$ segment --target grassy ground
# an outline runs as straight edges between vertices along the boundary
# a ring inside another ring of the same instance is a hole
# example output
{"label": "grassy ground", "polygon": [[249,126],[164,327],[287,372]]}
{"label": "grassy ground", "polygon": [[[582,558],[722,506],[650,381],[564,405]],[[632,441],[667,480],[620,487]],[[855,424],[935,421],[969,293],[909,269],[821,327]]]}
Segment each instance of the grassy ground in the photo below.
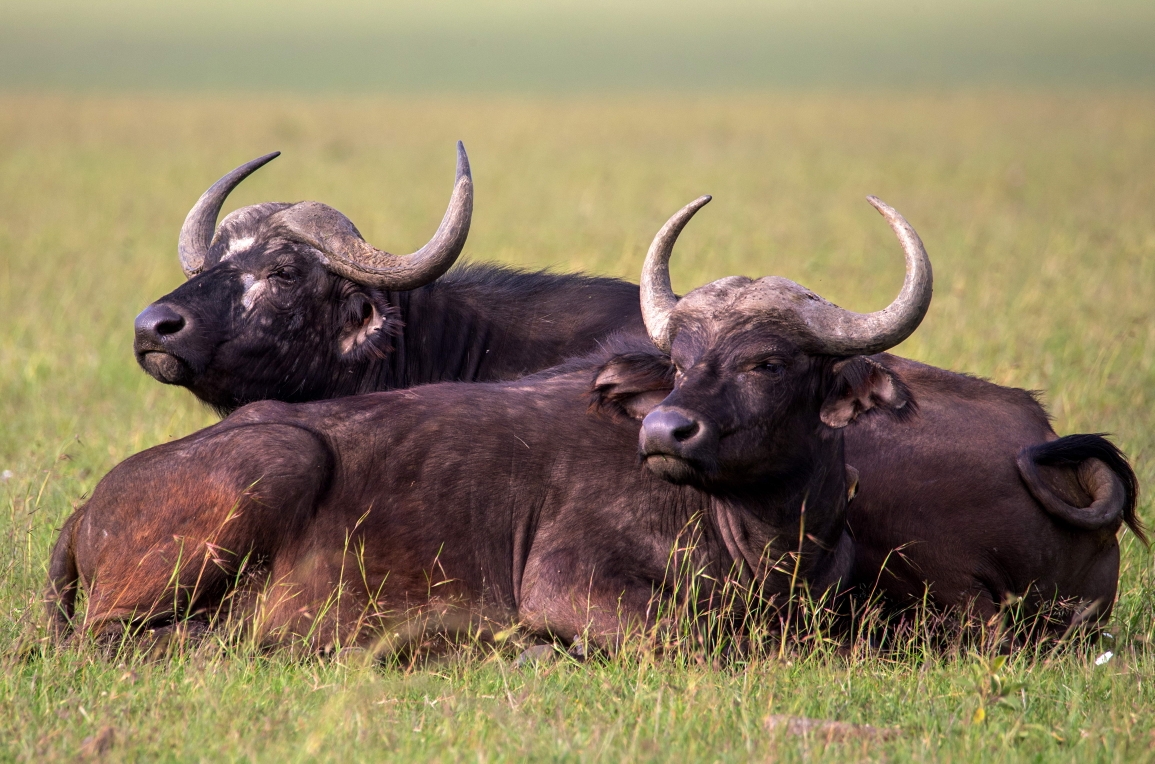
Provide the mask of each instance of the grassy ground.
{"label": "grassy ground", "polygon": [[[463,138],[473,160],[478,200],[467,258],[636,278],[646,243],[669,214],[702,192],[716,197],[685,233],[672,270],[680,290],[732,273],[788,275],[848,307],[866,311],[887,303],[901,283],[901,257],[888,229],[862,198],[873,192],[902,211],[922,234],[936,266],[936,296],[926,322],[900,353],[1045,392],[1059,432],[1109,431],[1133,458],[1144,486],[1155,478],[1155,221],[1155,99],[1141,93],[1095,97],[988,93],[950,96],[777,96],[686,99],[285,99],[0,97],[0,653],[0,759],[71,759],[95,735],[114,759],[621,759],[874,758],[1118,760],[1152,758],[1155,667],[1151,556],[1127,535],[1114,643],[1050,654],[1018,653],[999,669],[968,653],[839,656],[823,649],[721,669],[631,655],[604,665],[559,664],[518,670],[505,658],[470,652],[442,665],[409,670],[199,651],[165,662],[117,662],[74,653],[28,658],[19,649],[38,637],[38,595],[54,530],[103,473],[124,456],[215,421],[187,393],[155,383],[136,367],[131,354],[131,319],[144,305],[181,282],[174,241],[185,211],[208,184],[240,162],[275,148],[285,155],[242,186],[230,204],[314,198],[343,209],[373,242],[393,250],[415,249],[434,230],[451,187],[454,138]],[[893,740],[833,743],[782,736],[764,727],[767,714],[794,714],[902,728]],[[1025,688],[992,693],[991,673]],[[1100,667],[1093,659],[1108,647],[1117,657]],[[1155,521],[1146,496],[1141,514]]]}

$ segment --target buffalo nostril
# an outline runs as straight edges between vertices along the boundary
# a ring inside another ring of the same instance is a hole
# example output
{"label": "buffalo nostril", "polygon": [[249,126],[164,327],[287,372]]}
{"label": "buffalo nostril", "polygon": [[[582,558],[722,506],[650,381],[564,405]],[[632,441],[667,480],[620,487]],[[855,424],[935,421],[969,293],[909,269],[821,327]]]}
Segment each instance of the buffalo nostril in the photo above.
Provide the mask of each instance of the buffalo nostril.
{"label": "buffalo nostril", "polygon": [[175,334],[185,327],[185,320],[181,315],[176,317],[158,322],[155,326],[156,332],[162,336]]}
{"label": "buffalo nostril", "polygon": [[676,410],[664,409],[656,409],[646,416],[643,422],[641,436],[644,450],[649,452],[674,450],[680,452],[680,447],[696,437],[702,428],[700,423]]}
{"label": "buffalo nostril", "polygon": [[679,442],[683,442],[690,439],[699,431],[700,427],[698,423],[694,421],[687,420],[684,424],[675,427],[671,432],[672,437]]}
{"label": "buffalo nostril", "polygon": [[145,309],[135,320],[135,330],[138,338],[155,340],[159,341],[177,334],[184,330],[188,324],[186,317],[170,306],[154,304]]}

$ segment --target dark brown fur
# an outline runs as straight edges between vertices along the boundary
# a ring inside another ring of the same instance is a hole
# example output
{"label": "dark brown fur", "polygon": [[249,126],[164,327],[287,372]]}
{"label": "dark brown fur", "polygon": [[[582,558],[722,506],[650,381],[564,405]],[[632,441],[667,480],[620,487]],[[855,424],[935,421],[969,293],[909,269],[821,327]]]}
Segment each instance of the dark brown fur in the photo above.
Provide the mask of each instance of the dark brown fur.
{"label": "dark brown fur", "polygon": [[[1135,511],[1137,488],[1128,463],[1106,440],[1057,440],[1042,408],[1028,394],[884,354],[876,359],[904,379],[923,415],[902,420],[878,412],[849,427],[846,437],[850,463],[862,470],[862,492],[849,513],[861,552],[855,575],[860,585],[902,603],[918,598],[929,584],[933,601],[950,606],[973,600],[988,614],[1009,597],[1032,592],[1035,599],[1054,597],[1099,603],[1097,613],[1105,618],[1114,599],[1118,553],[1115,531],[1123,521],[1143,539]],[[586,349],[618,326],[641,335],[636,286],[613,280],[516,273],[483,267],[460,269],[412,293],[379,294],[333,276],[300,254],[257,245],[251,252],[197,277],[158,303],[175,306],[199,327],[173,352],[184,353],[190,377],[173,377],[222,411],[262,398],[304,401],[449,379],[474,380],[501,379],[540,369]],[[265,274],[295,259],[300,276],[279,306],[270,298],[264,325],[239,316],[240,273]],[[370,303],[386,319],[380,330],[346,356],[336,350],[340,337],[360,324]],[[602,389],[629,390],[627,367],[669,364],[651,351],[638,350],[630,363],[618,362],[619,381],[606,375]],[[672,389],[672,378],[641,396],[615,410],[618,416],[643,415]],[[1050,458],[1054,448],[1067,449],[1059,462]]]}
{"label": "dark brown fur", "polygon": [[[844,431],[846,462],[860,473],[857,494],[848,509],[848,522],[856,553],[851,583],[865,595],[879,594],[894,609],[917,603],[928,593],[932,605],[944,610],[972,608],[981,616],[993,616],[1007,601],[1026,596],[1027,612],[1037,612],[1050,602],[1066,603],[1066,612],[1101,621],[1109,615],[1116,594],[1119,557],[1117,532],[1124,523],[1145,543],[1144,531],[1135,513],[1138,485],[1126,458],[1101,435],[1074,435],[1060,438],[1052,429],[1045,411],[1032,394],[882,353],[842,374],[842,400],[863,400],[867,376],[881,368],[893,374],[911,401],[901,408],[882,407],[854,420]],[[655,351],[613,361],[614,381],[602,391],[611,401],[642,391],[652,398],[672,389],[673,367]]]}
{"label": "dark brown fur", "polygon": [[[1029,611],[1055,600],[1070,603],[1076,613],[1091,605],[1096,618],[1106,618],[1114,604],[1120,555],[1116,533],[1125,521],[1142,540],[1146,539],[1135,514],[1136,490],[1134,475],[1123,456],[1101,436],[1057,436],[1038,402],[1029,393],[884,354],[877,359],[904,380],[919,407],[919,415],[901,424],[884,415],[863,416],[846,430],[847,462],[861,471],[860,491],[847,512],[856,547],[855,583],[866,591],[877,590],[894,604],[918,602],[928,590],[932,603],[952,608],[972,603],[982,615],[993,615],[1007,600],[1026,595]],[[1065,497],[1073,516],[1084,511],[1089,522],[1078,526],[1053,512],[1033,495],[1020,461],[1038,475],[1036,492]],[[1048,463],[1050,449],[1074,443],[1064,462]],[[1097,501],[1097,511],[1084,510]]]}
{"label": "dark brown fur", "polygon": [[[160,625],[217,611],[235,590],[243,566],[251,590],[240,606],[263,642],[304,644],[314,650],[338,643],[383,644],[413,626],[486,631],[515,621],[534,633],[570,639],[587,634],[594,643],[611,649],[630,628],[654,626],[659,604],[687,596],[687,571],[699,571],[699,605],[714,608],[722,582],[735,575],[753,586],[758,601],[783,603],[795,578],[824,589],[845,576],[850,560],[844,549],[845,476],[838,433],[822,434],[818,416],[824,397],[808,390],[790,398],[815,439],[800,458],[785,453],[792,468],[786,481],[778,469],[712,489],[668,484],[637,463],[638,424],[632,418],[586,410],[590,379],[612,355],[609,351],[554,372],[514,382],[466,385],[449,383],[308,404],[254,403],[211,428],[131,457],[103,478],[88,502],[66,523],[50,563],[49,608],[62,634],[68,630],[78,580],[87,590],[88,606],[78,630],[95,636],[120,634],[129,625]],[[798,559],[800,510],[806,502],[806,531]],[[612,405],[631,409],[631,395],[611,395]]]}

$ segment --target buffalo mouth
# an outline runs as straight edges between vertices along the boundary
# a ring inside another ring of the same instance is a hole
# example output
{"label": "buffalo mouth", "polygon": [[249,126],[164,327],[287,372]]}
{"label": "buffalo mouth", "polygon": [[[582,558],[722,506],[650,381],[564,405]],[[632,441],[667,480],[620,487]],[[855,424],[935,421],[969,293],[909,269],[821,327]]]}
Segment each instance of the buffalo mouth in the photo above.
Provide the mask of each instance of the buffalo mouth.
{"label": "buffalo mouth", "polygon": [[695,482],[701,478],[701,468],[691,460],[669,453],[642,453],[641,458],[646,467],[657,476],[671,483],[681,485]]}
{"label": "buffalo mouth", "polygon": [[144,349],[136,351],[136,356],[139,364],[150,376],[163,383],[177,385],[184,385],[191,381],[194,375],[189,364],[177,356],[163,350]]}

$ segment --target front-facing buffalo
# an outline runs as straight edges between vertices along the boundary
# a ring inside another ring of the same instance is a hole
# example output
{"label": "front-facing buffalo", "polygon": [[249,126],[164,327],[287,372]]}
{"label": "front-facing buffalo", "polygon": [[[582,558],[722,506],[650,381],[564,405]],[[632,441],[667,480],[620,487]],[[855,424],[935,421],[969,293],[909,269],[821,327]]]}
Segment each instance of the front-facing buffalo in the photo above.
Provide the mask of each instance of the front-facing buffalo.
{"label": "front-facing buffalo", "polygon": [[[642,454],[650,468],[670,481],[733,479],[759,467],[769,440],[806,442],[805,421],[781,421],[764,415],[773,394],[799,389],[823,363],[839,367],[845,352],[878,353],[859,360],[849,371],[877,381],[868,388],[886,405],[858,418],[870,403],[854,396],[822,418],[829,427],[854,419],[845,433],[846,459],[861,477],[860,489],[847,514],[855,549],[854,571],[849,581],[865,598],[881,597],[887,611],[902,611],[918,603],[940,610],[969,611],[989,622],[1014,602],[1029,626],[1064,631],[1080,622],[1101,623],[1113,611],[1120,563],[1118,532],[1125,523],[1146,544],[1145,532],[1136,515],[1137,480],[1124,455],[1101,434],[1057,436],[1043,408],[1032,394],[878,352],[890,339],[871,345],[853,343],[853,333],[869,321],[829,306],[812,294],[780,279],[726,279],[676,300],[667,267],[670,249],[651,250],[642,280],[643,310],[655,343],[668,351],[679,382],[670,386],[671,395],[643,422]],[[791,321],[802,309],[827,327],[823,334],[849,344],[768,343],[758,330],[759,323]],[[795,382],[774,389],[760,383],[769,376]],[[909,247],[916,238],[905,228],[895,228]],[[894,311],[894,306],[870,318],[882,322]],[[913,402],[899,410],[890,397]],[[921,271],[911,269],[904,290]],[[820,346],[828,356],[808,355]]]}
{"label": "front-facing buffalo", "polygon": [[[516,622],[534,634],[570,640],[578,635],[611,649],[628,629],[655,626],[665,605],[686,604],[699,615],[719,610],[728,581],[752,597],[728,603],[780,605],[801,585],[820,593],[848,576],[853,554],[845,529],[847,486],[841,427],[872,406],[901,409],[906,399],[896,378],[857,354],[886,348],[915,330],[930,298],[930,265],[915,235],[895,212],[879,205],[904,243],[909,275],[899,299],[881,315],[855,316],[784,279],[723,280],[694,291],[676,305],[649,293],[647,323],[656,342],[666,346],[675,328],[674,351],[681,368],[671,384],[663,358],[646,339],[627,337],[562,369],[517,381],[482,384],[448,383],[305,404],[263,402],[244,407],[213,427],[133,456],[112,470],[63,527],[50,561],[49,610],[61,631],[70,628],[78,581],[89,591],[80,632],[117,637],[129,625],[169,626],[178,618],[207,618],[229,602],[265,642],[322,648],[334,644],[377,644],[413,625],[486,631]],[[722,385],[746,395],[746,407],[720,412],[703,392],[709,367],[718,369]],[[705,197],[672,217],[655,241],[649,262],[661,257]],[[711,428],[707,448],[689,450],[697,431],[669,417],[674,412]],[[654,476],[654,470],[678,478],[678,486]],[[639,437],[649,466],[637,463]]]}
{"label": "front-facing buffalo", "polygon": [[447,213],[432,240],[416,253],[401,258],[367,244],[350,220],[336,210],[316,202],[254,204],[234,211],[215,225],[228,194],[245,178],[278,155],[272,153],[234,169],[206,191],[187,216],[179,238],[180,261],[188,282],[146,308],[136,319],[134,352],[141,366],[158,381],[184,386],[223,414],[255,400],[307,401],[441,381],[479,381],[515,378],[592,350],[603,337],[620,329],[642,334],[636,287],[618,280],[521,272],[490,266],[471,266],[447,272],[462,251],[471,223],[473,188],[467,156],[459,143],[456,182]]}

